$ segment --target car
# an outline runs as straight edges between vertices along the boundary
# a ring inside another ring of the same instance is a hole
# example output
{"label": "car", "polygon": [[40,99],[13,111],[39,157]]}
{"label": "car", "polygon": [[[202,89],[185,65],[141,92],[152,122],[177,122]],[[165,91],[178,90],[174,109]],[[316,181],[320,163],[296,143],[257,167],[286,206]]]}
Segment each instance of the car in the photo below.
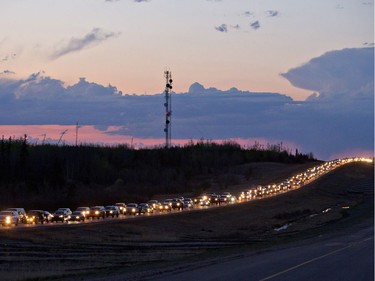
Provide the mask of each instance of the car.
{"label": "car", "polygon": [[126,206],[126,204],[121,202],[117,203],[115,203],[115,207],[116,205],[119,209],[120,214],[125,214]]}
{"label": "car", "polygon": [[219,195],[214,194],[210,194],[212,195],[209,195],[210,204],[216,204],[216,205],[220,203],[219,200]]}
{"label": "car", "polygon": [[171,207],[173,199],[166,199],[165,198],[164,203],[168,203]]}
{"label": "car", "polygon": [[90,212],[90,208],[88,207],[79,207],[74,211],[80,211],[82,215],[86,218],[89,216]]}
{"label": "car", "polygon": [[6,210],[0,212],[0,224],[2,224],[4,226],[11,226],[13,223],[16,227],[18,225],[19,221],[20,221],[19,216],[17,211]]}
{"label": "car", "polygon": [[147,203],[140,203],[138,206],[138,212],[139,214],[148,213],[153,213],[154,210],[152,206]]}
{"label": "car", "polygon": [[150,200],[147,202],[154,210],[158,210],[161,204],[158,200]]}
{"label": "car", "polygon": [[52,221],[53,215],[48,211],[43,211],[46,219],[47,224],[48,223]]}
{"label": "car", "polygon": [[172,200],[171,207],[173,209],[183,210],[184,206],[184,205],[183,201],[178,198],[176,198]]}
{"label": "car", "polygon": [[94,218],[98,219],[102,218],[103,220],[106,216],[106,211],[104,207],[105,206],[92,206],[94,207],[90,207],[90,211],[88,219],[89,218],[95,219]]}
{"label": "car", "polygon": [[84,222],[86,217],[83,213],[82,211],[78,210],[77,210],[73,212],[68,220],[70,221],[83,222]]}
{"label": "car", "polygon": [[68,208],[61,208],[57,210],[56,211],[53,215],[51,222],[60,222],[58,221],[65,223],[63,222],[68,222],[72,213],[70,209]]}
{"label": "car", "polygon": [[184,208],[194,208],[194,204],[193,199],[189,198],[186,198],[183,200]]}
{"label": "car", "polygon": [[27,223],[33,224],[37,224],[39,223],[41,224],[48,223],[48,219],[46,215],[43,210],[29,210],[27,214]]}
{"label": "car", "polygon": [[136,203],[130,203],[126,205],[125,215],[134,215],[138,214],[139,210],[138,209],[138,204]]}
{"label": "car", "polygon": [[10,211],[14,211],[18,213],[19,218],[19,222],[25,223],[27,222],[26,213],[24,209],[25,208],[9,208],[5,210]]}
{"label": "car", "polygon": [[111,206],[106,206],[105,208],[106,216],[119,217],[120,212],[118,207],[113,205],[109,205]]}
{"label": "car", "polygon": [[160,212],[169,211],[170,213],[171,209],[171,206],[169,202],[167,201],[168,202],[164,202],[160,204],[159,209]]}
{"label": "car", "polygon": [[225,204],[229,202],[229,198],[225,195],[221,194],[223,195],[220,195],[218,196],[219,204]]}
{"label": "car", "polygon": [[210,206],[210,200],[208,196],[204,195],[197,198],[199,198],[199,205],[202,206]]}

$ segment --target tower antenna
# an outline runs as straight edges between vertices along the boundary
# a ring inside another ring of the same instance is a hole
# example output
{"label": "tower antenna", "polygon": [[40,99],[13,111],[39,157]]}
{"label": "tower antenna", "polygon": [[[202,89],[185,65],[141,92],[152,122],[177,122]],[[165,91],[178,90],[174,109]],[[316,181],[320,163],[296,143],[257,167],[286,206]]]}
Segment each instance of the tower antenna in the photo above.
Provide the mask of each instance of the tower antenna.
{"label": "tower antenna", "polygon": [[166,148],[170,148],[171,144],[171,118],[172,114],[171,99],[171,93],[173,80],[172,79],[172,75],[171,71],[167,70],[163,72],[166,80],[165,95],[165,102],[164,104],[166,112],[165,113],[165,126],[164,130],[165,134],[165,146]]}

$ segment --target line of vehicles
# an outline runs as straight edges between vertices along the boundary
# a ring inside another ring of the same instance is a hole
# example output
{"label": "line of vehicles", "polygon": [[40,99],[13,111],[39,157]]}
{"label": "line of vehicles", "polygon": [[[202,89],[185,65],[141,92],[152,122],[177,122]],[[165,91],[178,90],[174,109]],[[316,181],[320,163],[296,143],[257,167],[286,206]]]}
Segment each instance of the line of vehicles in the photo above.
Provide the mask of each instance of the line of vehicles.
{"label": "line of vehicles", "polygon": [[164,200],[162,203],[157,200],[151,200],[146,203],[130,203],[126,204],[121,202],[106,206],[78,207],[74,212],[69,208],[58,208],[53,214],[48,211],[42,210],[31,210],[26,212],[24,208],[9,208],[0,212],[0,224],[4,226],[16,226],[20,223],[27,224],[41,224],[59,222],[63,223],[74,222],[84,222],[88,220],[96,220],[105,219],[109,217],[116,218],[120,216],[132,216],[156,213],[171,212],[175,210],[180,211],[194,208],[198,206],[209,206],[212,204],[218,205],[236,202],[236,197],[231,195],[228,191],[220,195],[214,193],[201,196],[194,198],[195,199],[182,197]]}
{"label": "line of vehicles", "polygon": [[130,203],[126,204],[121,202],[106,206],[78,207],[74,212],[69,208],[59,208],[53,214],[45,210],[31,210],[27,212],[22,208],[9,208],[0,212],[0,224],[3,226],[16,226],[20,223],[27,224],[39,224],[59,222],[63,223],[74,222],[84,222],[88,220],[95,220],[104,219],[109,217],[116,218],[120,216],[132,216],[156,213],[161,213],[191,209],[199,207],[203,208],[213,205],[218,206],[237,203],[272,196],[298,188],[310,182],[320,176],[342,165],[352,162],[364,161],[373,163],[373,159],[367,158],[345,158],[326,162],[318,166],[311,168],[304,172],[291,177],[278,184],[262,185],[256,186],[242,192],[237,196],[233,195],[229,192],[222,192],[221,194],[211,193],[206,194],[193,198],[186,198],[182,197],[170,199],[166,199],[160,203],[158,200],[151,200],[146,203]]}

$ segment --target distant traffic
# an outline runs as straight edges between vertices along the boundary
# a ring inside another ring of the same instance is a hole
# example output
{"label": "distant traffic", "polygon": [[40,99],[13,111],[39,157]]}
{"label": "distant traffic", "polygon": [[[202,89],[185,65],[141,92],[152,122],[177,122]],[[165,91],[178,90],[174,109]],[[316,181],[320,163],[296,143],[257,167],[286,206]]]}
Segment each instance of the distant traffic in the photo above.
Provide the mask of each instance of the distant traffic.
{"label": "distant traffic", "polygon": [[57,209],[54,213],[44,210],[29,210],[27,213],[24,208],[9,208],[0,212],[0,224],[6,229],[21,224],[25,225],[30,224],[35,225],[39,224],[78,223],[92,222],[111,218],[118,219],[146,215],[160,215],[166,213],[172,213],[195,209],[206,209],[216,205],[217,207],[231,204],[236,204],[253,200],[260,199],[297,189],[311,182],[321,176],[345,164],[353,162],[367,162],[372,163],[374,159],[368,158],[345,158],[331,161],[325,163],[308,169],[304,172],[293,176],[279,183],[255,186],[243,191],[238,194],[232,194],[229,192],[203,194],[193,198],[186,198],[183,196],[176,198],[169,198],[161,201],[155,200],[140,203],[130,202],[126,203],[120,202],[105,206],[82,206],[73,211],[66,207]]}

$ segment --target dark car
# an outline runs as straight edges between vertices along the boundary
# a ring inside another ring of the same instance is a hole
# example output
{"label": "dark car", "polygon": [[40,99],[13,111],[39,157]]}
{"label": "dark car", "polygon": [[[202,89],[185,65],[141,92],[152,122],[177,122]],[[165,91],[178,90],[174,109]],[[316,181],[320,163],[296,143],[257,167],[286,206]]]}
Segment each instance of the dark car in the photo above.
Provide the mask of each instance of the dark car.
{"label": "dark car", "polygon": [[147,203],[140,203],[138,206],[138,213],[140,214],[149,213],[153,213],[154,211],[153,207]]}
{"label": "dark car", "polygon": [[43,210],[30,210],[27,214],[27,223],[34,224],[38,224],[38,223],[42,224],[47,223],[49,222],[47,217]]}
{"label": "dark car", "polygon": [[216,205],[220,203],[219,199],[219,195],[214,194],[210,194],[212,195],[209,195],[209,198],[210,204],[216,204]]}
{"label": "dark car", "polygon": [[84,222],[86,217],[85,216],[82,211],[78,210],[74,211],[71,215],[69,219],[69,221]]}
{"label": "dark car", "polygon": [[13,211],[17,212],[17,213],[19,217],[19,222],[26,223],[27,223],[27,219],[25,210],[23,209],[25,208],[9,208],[5,210],[9,211]]}
{"label": "dark car", "polygon": [[69,208],[59,208],[53,215],[52,222],[68,222],[72,213]]}
{"label": "dark car", "polygon": [[98,219],[102,218],[103,220],[106,216],[106,211],[104,207],[105,206],[92,206],[94,207],[90,207],[89,219],[90,218],[94,219],[94,218]]}
{"label": "dark car", "polygon": [[124,216],[126,209],[126,204],[121,202],[117,203],[115,203],[115,207],[116,205],[119,209],[120,214],[123,214]]}
{"label": "dark car", "polygon": [[105,208],[106,216],[119,217],[120,212],[118,207],[116,206],[110,205],[112,206],[106,206]]}
{"label": "dark car", "polygon": [[174,209],[183,210],[184,206],[184,205],[183,201],[177,198],[176,198],[172,200],[171,204],[171,208]]}

